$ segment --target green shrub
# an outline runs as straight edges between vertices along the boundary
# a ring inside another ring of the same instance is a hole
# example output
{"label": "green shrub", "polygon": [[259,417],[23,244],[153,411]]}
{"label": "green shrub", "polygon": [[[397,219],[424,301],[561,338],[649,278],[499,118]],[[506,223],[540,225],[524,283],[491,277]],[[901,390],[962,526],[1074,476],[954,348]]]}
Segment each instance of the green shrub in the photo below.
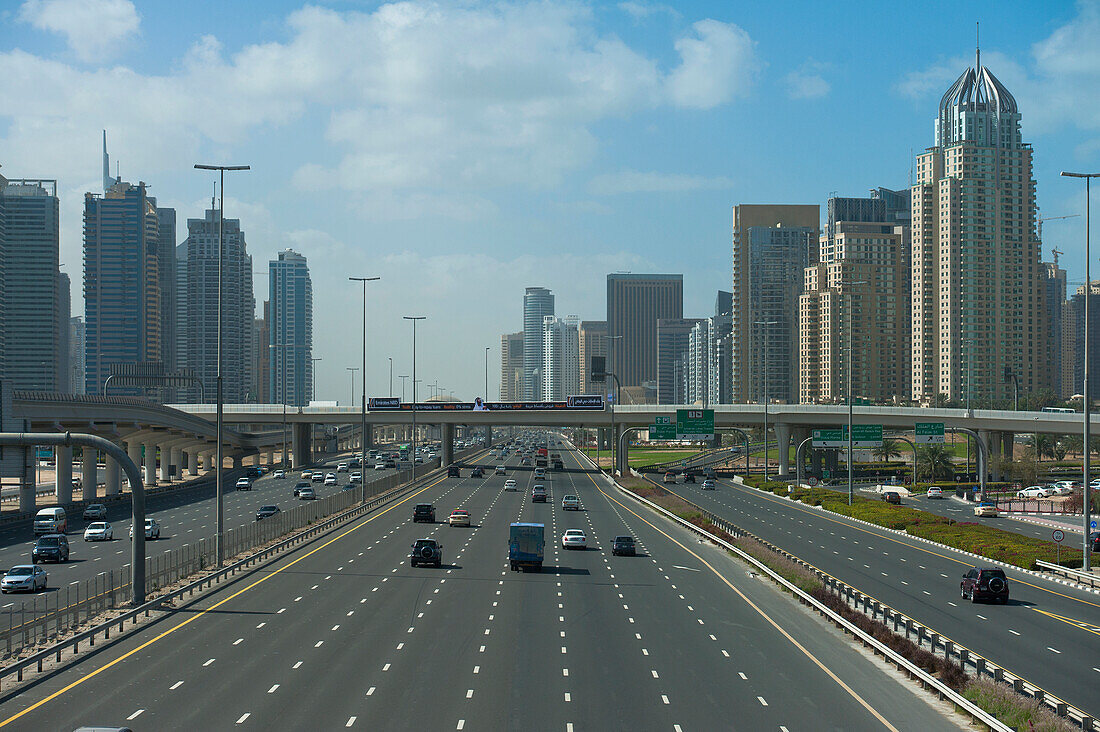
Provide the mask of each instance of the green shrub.
{"label": "green shrub", "polygon": [[[958,523],[937,523],[926,522],[905,527],[907,533],[1027,569],[1037,569],[1036,560],[1055,562],[1056,550],[1050,542],[1006,531],[990,526],[968,522]],[[1082,563],[1082,554],[1080,550],[1065,548],[1060,551],[1059,564],[1069,567],[1080,567]]]}

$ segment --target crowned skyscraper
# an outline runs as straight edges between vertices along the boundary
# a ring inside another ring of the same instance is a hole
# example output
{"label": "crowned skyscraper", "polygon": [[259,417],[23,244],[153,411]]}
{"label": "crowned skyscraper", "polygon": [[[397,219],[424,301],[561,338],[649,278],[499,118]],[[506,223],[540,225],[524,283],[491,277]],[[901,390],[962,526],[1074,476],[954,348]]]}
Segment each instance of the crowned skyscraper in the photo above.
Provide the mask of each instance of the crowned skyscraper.
{"label": "crowned skyscraper", "polygon": [[1033,178],[1031,145],[1022,141],[1019,110],[1013,96],[980,61],[980,52],[974,68],[965,71],[941,99],[935,127],[936,144],[917,157],[912,197],[912,398],[926,404],[941,395],[961,401],[1012,398],[1012,384],[1004,379],[1007,368],[1018,378],[1021,394],[1051,385],[1044,324],[1044,276],[1037,233],[1036,183]]}

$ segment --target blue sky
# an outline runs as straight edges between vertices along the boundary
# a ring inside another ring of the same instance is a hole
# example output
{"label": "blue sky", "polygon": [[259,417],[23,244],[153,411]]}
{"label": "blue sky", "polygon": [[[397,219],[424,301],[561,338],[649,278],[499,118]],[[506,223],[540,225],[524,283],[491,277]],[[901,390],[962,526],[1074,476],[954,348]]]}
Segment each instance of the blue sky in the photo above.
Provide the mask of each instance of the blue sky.
{"label": "blue sky", "polygon": [[[466,399],[483,391],[484,346],[491,346],[490,397],[497,396],[500,333],[520,329],[523,287],[536,284],[556,291],[558,314],[603,319],[606,272],[683,272],[686,316],[708,315],[717,289],[729,289],[731,207],[738,203],[817,203],[831,195],[864,195],[871,186],[905,187],[912,155],[931,144],[937,99],[974,58],[974,21],[982,22],[982,61],[1017,95],[1025,138],[1035,146],[1039,204],[1046,217],[1084,212],[1083,187],[1058,177],[1059,169],[1100,170],[1100,3],[997,3],[994,18],[953,3],[769,3],[453,3],[131,2],[127,0],[29,0],[0,6],[0,163],[8,177],[56,177],[62,199],[62,260],[74,281],[74,310],[79,311],[81,260],[80,214],[83,191],[99,191],[101,129],[125,180],[146,180],[161,204],[176,207],[182,241],[187,217],[202,217],[212,179],[191,169],[195,162],[250,163],[254,168],[227,181],[227,215],[241,218],[256,272],[286,246],[307,256],[314,278],[318,398],[349,400],[348,366],[359,365],[360,290],[345,280],[348,274],[382,276],[369,290],[367,394],[387,394],[390,356],[398,373],[409,373],[412,342],[403,314],[428,315],[418,334],[418,374]],[[1084,218],[1049,222],[1043,252],[1061,248],[1071,280],[1083,281]],[[264,277],[259,279],[257,304],[266,297]]]}

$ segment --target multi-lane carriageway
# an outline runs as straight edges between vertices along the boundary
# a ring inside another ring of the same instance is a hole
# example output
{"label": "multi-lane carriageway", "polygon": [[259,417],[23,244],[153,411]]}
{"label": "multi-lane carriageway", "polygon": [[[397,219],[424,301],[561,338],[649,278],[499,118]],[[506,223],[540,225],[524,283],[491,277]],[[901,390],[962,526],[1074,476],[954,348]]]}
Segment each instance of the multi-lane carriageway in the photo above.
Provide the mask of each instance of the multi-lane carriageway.
{"label": "multi-lane carriageway", "polygon": [[[509,461],[508,476],[441,478],[393,503],[43,679],[0,698],[0,726],[24,730],[72,729],[82,725],[125,725],[137,729],[390,729],[687,730],[956,729],[962,725],[838,634],[733,559],[614,493],[566,451],[566,470],[549,474],[550,503],[532,504],[533,473]],[[507,525],[516,520],[546,523],[547,561],[542,573],[513,573],[507,565]],[[444,567],[410,569],[407,554],[414,540],[430,535],[444,543]],[[612,557],[608,541],[620,533],[633,533],[642,552],[636,557]],[[567,528],[582,528],[590,537],[587,551],[562,551],[559,538]],[[411,524],[413,503],[434,502],[439,524]],[[471,511],[472,528],[451,528],[442,521],[458,506]],[[563,513],[560,499],[569,492],[581,497],[585,511]],[[504,492],[505,477],[517,477],[521,491]],[[484,452],[478,464],[493,465]]]}

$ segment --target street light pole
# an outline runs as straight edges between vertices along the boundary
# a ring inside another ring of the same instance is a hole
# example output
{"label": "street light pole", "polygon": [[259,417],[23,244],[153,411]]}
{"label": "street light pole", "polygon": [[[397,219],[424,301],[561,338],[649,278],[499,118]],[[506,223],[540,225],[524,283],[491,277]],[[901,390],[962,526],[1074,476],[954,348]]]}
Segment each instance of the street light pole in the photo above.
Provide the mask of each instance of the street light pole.
{"label": "street light pole", "polygon": [[269,344],[269,349],[275,350],[277,354],[279,349],[283,349],[283,356],[281,360],[282,368],[282,422],[283,434],[281,462],[284,471],[287,467],[287,452],[288,454],[287,435],[286,404],[287,400],[286,374],[287,374],[285,350],[288,344],[277,344]]}
{"label": "street light pole", "polygon": [[484,395],[483,399],[487,401],[488,399],[488,357],[491,347],[485,347],[485,382]]}
{"label": "street light pole", "polygon": [[768,480],[768,404],[769,400],[768,395],[768,360],[770,348],[770,326],[777,324],[780,321],[755,321],[753,325],[766,326],[765,333],[763,394],[764,411],[763,420],[764,472],[764,476],[765,484]]}
{"label": "street light pole", "polygon": [[[348,277],[352,281],[362,282],[363,305],[362,324],[362,357],[363,391],[361,407],[361,441],[360,472],[363,477],[363,486],[366,482],[365,477],[367,448],[367,423],[366,419],[367,403],[365,384],[366,372],[366,325],[367,321],[366,302],[366,288],[367,282],[380,280],[379,276],[373,277]],[[391,392],[392,390],[392,358],[391,360]],[[364,501],[366,496],[364,489]]]}
{"label": "street light pole", "polygon": [[847,457],[848,487],[848,506],[852,505],[854,497],[854,466],[853,443],[853,413],[852,390],[852,376],[854,363],[852,342],[853,334],[853,294],[850,288],[855,285],[865,285],[867,281],[842,281],[841,285],[848,288],[848,331],[847,335],[848,365],[846,377],[847,383],[848,423],[848,453]]}
{"label": "street light pole", "polygon": [[403,403],[405,402],[406,388],[406,381],[409,377],[409,375],[398,375],[398,378],[402,380],[402,389],[401,402]]}
{"label": "street light pole", "polygon": [[391,399],[393,395],[393,361],[392,357],[388,357],[389,363],[389,393],[388,395]]}
{"label": "street light pole", "polygon": [[[614,379],[616,384],[615,400],[610,409],[611,427],[611,475],[614,476],[617,465],[617,441],[615,415],[614,411],[621,398],[621,386],[618,377],[611,371],[605,372]],[[610,342],[623,339],[623,335],[610,336],[606,337],[607,345],[607,353],[610,355],[612,351],[612,343]]]}
{"label": "street light pole", "polygon": [[224,490],[222,477],[223,457],[223,420],[224,404],[222,366],[223,342],[223,278],[224,256],[224,172],[250,170],[249,165],[229,166],[195,164],[194,169],[219,171],[220,177],[219,195],[218,264],[217,346],[216,365],[216,389],[217,395],[216,418],[216,467],[215,471],[216,485],[216,562],[218,567],[222,566],[224,559]]}
{"label": "street light pole", "polygon": [[1085,265],[1086,275],[1084,293],[1083,386],[1083,508],[1083,570],[1087,572],[1091,571],[1091,552],[1092,548],[1090,538],[1091,529],[1090,446],[1090,415],[1091,399],[1088,369],[1089,361],[1089,298],[1092,285],[1090,271],[1090,187],[1091,179],[1100,177],[1100,173],[1075,173],[1062,171],[1061,175],[1067,177],[1082,178],[1086,179],[1086,232]]}
{"label": "street light pole", "polygon": [[345,370],[349,371],[350,377],[351,390],[349,398],[349,404],[354,404],[354,373],[359,370],[359,367],[346,367]]}
{"label": "street light pole", "polygon": [[416,475],[417,436],[416,415],[417,387],[416,370],[416,327],[417,321],[426,319],[426,316],[403,316],[403,319],[412,321],[412,369],[413,391],[412,420],[412,477],[415,481]]}

